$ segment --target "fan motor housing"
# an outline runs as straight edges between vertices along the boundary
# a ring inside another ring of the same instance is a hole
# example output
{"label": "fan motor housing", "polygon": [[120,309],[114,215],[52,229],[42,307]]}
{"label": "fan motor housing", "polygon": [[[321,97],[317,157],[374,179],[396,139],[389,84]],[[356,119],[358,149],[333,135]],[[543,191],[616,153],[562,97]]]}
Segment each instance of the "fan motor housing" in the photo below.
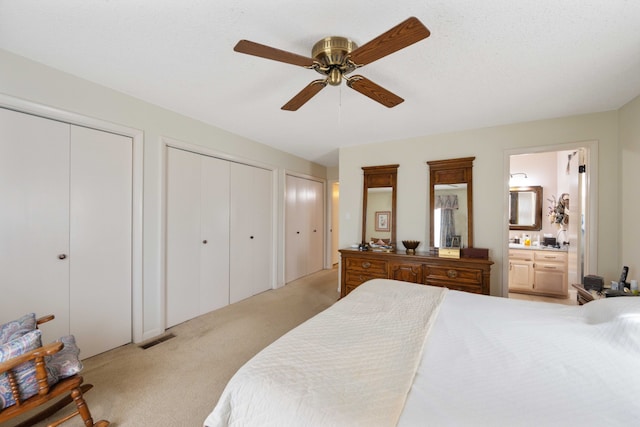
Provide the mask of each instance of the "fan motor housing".
{"label": "fan motor housing", "polygon": [[320,73],[329,76],[328,83],[332,85],[340,85],[342,74],[347,74],[355,69],[355,66],[347,60],[349,54],[358,47],[355,42],[347,38],[338,36],[331,36],[323,39],[315,43],[312,49],[312,57],[323,66],[315,70]]}

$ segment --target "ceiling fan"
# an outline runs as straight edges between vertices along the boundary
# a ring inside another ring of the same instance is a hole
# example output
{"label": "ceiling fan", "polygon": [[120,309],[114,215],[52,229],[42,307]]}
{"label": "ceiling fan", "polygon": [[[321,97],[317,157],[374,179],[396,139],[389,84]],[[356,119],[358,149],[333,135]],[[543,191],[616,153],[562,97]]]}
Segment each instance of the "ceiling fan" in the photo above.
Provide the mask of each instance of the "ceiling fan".
{"label": "ceiling fan", "polygon": [[234,46],[234,51],[312,69],[327,77],[313,81],[297,94],[281,108],[290,111],[297,110],[314,96],[328,84],[335,86],[340,85],[343,77],[346,81],[347,86],[376,101],[387,107],[391,108],[403,102],[403,99],[366,78],[360,75],[346,76],[356,69],[368,64],[426,38],[430,35],[430,31],[415,17],[411,17],[360,47],[352,41],[344,37],[334,36],[325,38],[314,44],[311,57],[307,57],[246,40],[241,40]]}

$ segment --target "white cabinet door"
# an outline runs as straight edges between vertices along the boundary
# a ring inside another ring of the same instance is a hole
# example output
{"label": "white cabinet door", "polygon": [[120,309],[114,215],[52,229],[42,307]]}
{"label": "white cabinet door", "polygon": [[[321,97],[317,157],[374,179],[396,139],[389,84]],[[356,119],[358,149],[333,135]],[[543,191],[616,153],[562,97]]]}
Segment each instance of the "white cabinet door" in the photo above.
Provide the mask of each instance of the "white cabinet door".
{"label": "white cabinet door", "polygon": [[62,123],[4,109],[0,110],[0,324],[33,311],[38,316],[54,314],[57,318],[43,329],[43,341],[49,342],[69,333],[69,125]]}
{"label": "white cabinet door", "polygon": [[231,162],[230,188],[230,302],[233,303],[272,288],[273,241],[272,222],[272,172],[256,167]]}
{"label": "white cabinet door", "polygon": [[82,357],[85,358],[131,342],[132,239],[132,154],[133,142],[131,138],[77,126],[71,126],[70,173],[70,274],[70,328],[82,350]]}

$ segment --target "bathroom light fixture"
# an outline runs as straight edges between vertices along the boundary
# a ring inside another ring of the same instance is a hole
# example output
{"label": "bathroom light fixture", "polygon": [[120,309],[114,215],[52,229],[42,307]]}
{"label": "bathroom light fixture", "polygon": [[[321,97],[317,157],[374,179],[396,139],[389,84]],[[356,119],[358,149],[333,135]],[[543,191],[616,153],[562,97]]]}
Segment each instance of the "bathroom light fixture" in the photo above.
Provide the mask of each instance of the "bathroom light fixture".
{"label": "bathroom light fixture", "polygon": [[527,174],[525,173],[512,173],[511,175],[510,173],[510,178],[514,178],[513,177],[518,175],[522,175],[525,177],[523,178],[528,178]]}

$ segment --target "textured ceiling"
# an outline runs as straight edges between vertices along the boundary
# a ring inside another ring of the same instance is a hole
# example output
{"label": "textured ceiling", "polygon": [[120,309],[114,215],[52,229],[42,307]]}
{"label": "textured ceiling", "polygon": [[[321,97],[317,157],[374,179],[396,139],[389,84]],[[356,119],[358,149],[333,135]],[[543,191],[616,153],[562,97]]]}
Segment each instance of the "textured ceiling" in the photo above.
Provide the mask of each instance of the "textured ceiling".
{"label": "textured ceiling", "polygon": [[[0,0],[0,44],[1,48],[315,162],[335,166],[339,147],[620,108],[640,93],[640,1],[630,0],[395,0],[306,1],[260,0],[217,1],[209,0]],[[389,110],[344,85],[326,88],[296,112],[283,111],[279,108],[319,75],[312,70],[233,52],[233,45],[242,38],[308,56],[313,43],[329,35],[346,36],[361,45],[411,16],[416,16],[432,31],[429,38],[357,70],[363,75],[405,99],[401,105]]]}

